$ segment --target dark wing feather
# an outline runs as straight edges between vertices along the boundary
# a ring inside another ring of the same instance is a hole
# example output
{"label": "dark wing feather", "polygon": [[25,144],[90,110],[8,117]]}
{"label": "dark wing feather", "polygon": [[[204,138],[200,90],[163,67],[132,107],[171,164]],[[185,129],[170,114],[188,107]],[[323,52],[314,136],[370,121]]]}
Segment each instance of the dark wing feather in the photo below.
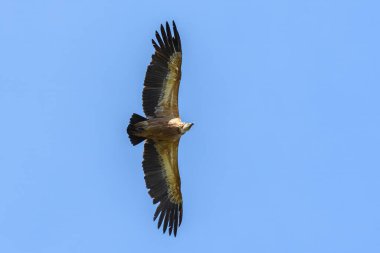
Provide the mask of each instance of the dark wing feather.
{"label": "dark wing feather", "polygon": [[176,236],[178,227],[180,226],[182,217],[182,195],[180,189],[181,185],[178,167],[178,150],[179,140],[173,142],[157,143],[149,139],[145,144],[144,149],[144,155],[143,166],[146,185],[149,190],[149,195],[153,198],[153,202],[158,204],[157,208],[154,215],[154,221],[159,217],[158,224],[159,229],[163,223],[163,232],[165,233],[169,225],[169,236],[174,230],[174,236]]}
{"label": "dark wing feather", "polygon": [[182,54],[180,38],[174,20],[173,25],[174,38],[172,35],[168,22],[166,22],[166,31],[163,25],[160,26],[161,36],[157,31],[155,32],[157,43],[153,39],[152,41],[155,51],[150,64],[147,69],[144,83],[143,96],[143,108],[145,113],[148,118],[157,117],[179,117],[178,106],[178,94],[181,75]]}

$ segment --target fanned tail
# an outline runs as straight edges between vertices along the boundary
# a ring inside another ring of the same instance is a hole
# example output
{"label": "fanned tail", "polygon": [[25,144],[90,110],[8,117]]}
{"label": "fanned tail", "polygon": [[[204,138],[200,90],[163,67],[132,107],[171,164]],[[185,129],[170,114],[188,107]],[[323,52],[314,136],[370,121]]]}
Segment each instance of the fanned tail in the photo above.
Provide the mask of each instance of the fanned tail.
{"label": "fanned tail", "polygon": [[127,132],[129,136],[129,138],[131,142],[134,146],[140,143],[145,140],[145,139],[146,138],[137,136],[133,133],[136,131],[135,124],[140,123],[138,122],[146,121],[147,119],[139,115],[134,113],[131,117],[130,120],[130,122],[127,128]]}

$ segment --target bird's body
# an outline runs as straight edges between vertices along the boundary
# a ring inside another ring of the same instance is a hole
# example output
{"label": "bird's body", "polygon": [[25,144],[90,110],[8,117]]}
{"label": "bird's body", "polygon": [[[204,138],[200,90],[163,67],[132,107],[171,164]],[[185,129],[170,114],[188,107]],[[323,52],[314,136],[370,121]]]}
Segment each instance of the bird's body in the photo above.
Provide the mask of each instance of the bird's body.
{"label": "bird's body", "polygon": [[156,141],[177,141],[181,136],[183,134],[187,131],[186,128],[190,123],[186,123],[182,122],[180,118],[153,118],[143,121],[139,122],[135,125],[134,136],[142,137],[146,139],[150,139]]}
{"label": "bird's body", "polygon": [[145,76],[143,94],[143,107],[146,117],[143,117],[137,114],[133,114],[127,129],[128,134],[132,144],[135,145],[145,141],[144,147],[143,162],[144,178],[149,194],[153,199],[153,203],[158,205],[154,216],[154,220],[158,219],[158,229],[162,224],[164,233],[169,227],[169,236],[173,231],[175,237],[182,220],[183,210],[183,206],[181,188],[181,183],[178,166],[178,147],[181,136],[185,133],[192,127],[193,123],[185,123],[181,121],[178,108],[178,94],[181,75],[182,51],[180,38],[175,24],[173,21],[173,37],[168,23],[166,23],[166,29],[161,25],[161,35],[156,31],[156,36],[157,42],[152,40],[155,51]]}

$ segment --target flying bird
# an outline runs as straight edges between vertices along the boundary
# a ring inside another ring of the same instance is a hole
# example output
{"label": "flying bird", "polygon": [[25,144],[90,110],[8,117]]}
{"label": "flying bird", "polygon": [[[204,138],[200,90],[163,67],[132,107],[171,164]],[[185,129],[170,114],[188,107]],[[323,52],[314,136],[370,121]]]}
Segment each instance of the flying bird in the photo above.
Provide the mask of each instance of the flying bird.
{"label": "flying bird", "polygon": [[158,229],[163,225],[163,234],[169,228],[169,236],[173,232],[176,237],[178,227],[181,225],[183,213],[183,203],[181,191],[181,184],[178,163],[178,147],[181,136],[191,129],[194,123],[186,123],[181,121],[178,108],[178,94],[181,75],[182,54],[181,41],[176,25],[173,20],[173,34],[167,21],[166,24],[166,30],[162,24],[160,30],[161,34],[156,31],[155,35],[156,41],[152,39],[152,43],[155,50],[146,72],[142,97],[143,108],[146,118],[137,114],[133,114],[128,125],[127,130],[131,143],[135,146],[145,140],[142,167],[143,167],[145,183],[149,194],[153,200],[153,204],[158,204],[154,216],[154,222],[158,217]]}

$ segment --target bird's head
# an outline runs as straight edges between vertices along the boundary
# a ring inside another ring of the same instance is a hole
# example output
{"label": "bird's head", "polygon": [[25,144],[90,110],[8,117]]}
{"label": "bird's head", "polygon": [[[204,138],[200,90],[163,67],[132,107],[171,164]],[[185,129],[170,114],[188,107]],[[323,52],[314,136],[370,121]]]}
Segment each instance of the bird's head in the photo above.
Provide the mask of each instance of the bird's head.
{"label": "bird's head", "polygon": [[187,131],[191,129],[191,127],[195,124],[191,123],[184,123],[181,130],[182,134],[186,133]]}

